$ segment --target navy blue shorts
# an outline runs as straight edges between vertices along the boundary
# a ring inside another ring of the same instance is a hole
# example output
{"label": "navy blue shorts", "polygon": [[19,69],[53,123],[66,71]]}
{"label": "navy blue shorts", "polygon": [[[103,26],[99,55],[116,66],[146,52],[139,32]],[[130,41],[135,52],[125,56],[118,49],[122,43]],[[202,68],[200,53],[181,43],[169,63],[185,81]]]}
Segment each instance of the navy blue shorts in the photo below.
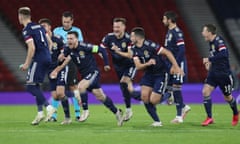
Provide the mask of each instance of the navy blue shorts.
{"label": "navy blue shorts", "polygon": [[86,76],[83,77],[83,79],[88,80],[90,80],[90,85],[87,89],[88,91],[92,91],[92,89],[99,89],[101,87],[100,84],[99,79],[100,81],[100,74],[98,70],[94,70],[96,71],[90,73]]}
{"label": "navy blue shorts", "polygon": [[68,66],[67,66],[59,72],[57,77],[58,78],[54,79],[49,78],[50,84],[50,90],[52,91],[56,90],[56,87],[59,86],[65,86],[67,81],[67,78]]}
{"label": "navy blue shorts", "polygon": [[168,80],[168,76],[167,72],[165,75],[155,75],[147,74],[145,73],[140,82],[140,85],[143,86],[148,86],[152,88],[153,88],[153,92],[160,94],[166,93],[165,92],[167,86]]}
{"label": "navy blue shorts", "polygon": [[124,76],[131,78],[132,80],[136,74],[136,67],[134,66],[130,67],[127,67],[123,68],[115,67],[115,70],[117,74],[119,80],[122,80],[120,79]]}
{"label": "navy blue shorts", "polygon": [[48,71],[50,67],[50,62],[41,62],[33,61],[30,66],[28,70],[27,77],[27,83],[43,83],[45,76]]}
{"label": "navy blue shorts", "polygon": [[218,85],[224,95],[227,96],[231,95],[233,87],[233,78],[231,74],[227,75],[228,74],[222,75],[208,74],[207,79],[206,77],[205,83],[210,85],[216,88]]}

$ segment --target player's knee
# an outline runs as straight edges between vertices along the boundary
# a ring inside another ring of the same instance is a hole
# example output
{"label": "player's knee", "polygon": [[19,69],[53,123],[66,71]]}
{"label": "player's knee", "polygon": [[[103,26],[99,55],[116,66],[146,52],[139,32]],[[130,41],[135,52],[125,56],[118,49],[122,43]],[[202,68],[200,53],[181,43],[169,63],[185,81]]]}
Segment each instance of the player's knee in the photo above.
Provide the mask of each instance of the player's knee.
{"label": "player's knee", "polygon": [[80,93],[82,93],[86,92],[86,88],[87,89],[84,85],[79,85],[78,88]]}
{"label": "player's knee", "polygon": [[224,95],[225,102],[226,101],[228,102],[231,101],[233,97],[232,96],[231,94],[226,94],[228,95]]}
{"label": "player's knee", "polygon": [[208,88],[203,88],[202,91],[202,95],[205,96],[209,96],[210,94],[210,90],[206,89]]}
{"label": "player's knee", "polygon": [[106,100],[105,99],[105,95],[98,93],[96,94],[95,95],[97,100],[102,101]]}

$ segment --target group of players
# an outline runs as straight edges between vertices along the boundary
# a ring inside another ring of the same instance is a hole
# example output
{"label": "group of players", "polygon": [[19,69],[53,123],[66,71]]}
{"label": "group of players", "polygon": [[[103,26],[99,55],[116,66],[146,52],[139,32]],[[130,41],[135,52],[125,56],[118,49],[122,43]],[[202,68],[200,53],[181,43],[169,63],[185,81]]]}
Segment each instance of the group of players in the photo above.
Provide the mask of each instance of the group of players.
{"label": "group of players", "polygon": [[[186,70],[185,47],[183,33],[176,24],[177,14],[171,11],[164,12],[162,23],[168,28],[164,46],[146,39],[144,29],[140,27],[136,27],[132,29],[130,35],[125,31],[126,27],[126,18],[114,18],[113,23],[113,32],[106,35],[103,39],[101,45],[96,45],[83,42],[82,34],[79,28],[72,26],[73,22],[73,14],[69,12],[64,12],[62,16],[62,27],[57,27],[51,33],[51,21],[46,18],[39,20],[39,24],[31,23],[31,10],[27,7],[23,7],[18,9],[19,22],[24,26],[23,35],[28,48],[28,51],[25,63],[20,66],[20,70],[28,70],[27,81],[27,89],[36,99],[38,109],[38,113],[32,124],[37,126],[45,117],[45,121],[57,121],[56,110],[58,105],[58,101],[61,101],[66,119],[60,124],[70,124],[71,120],[69,111],[68,96],[75,98],[74,103],[76,120],[83,122],[89,117],[88,102],[88,91],[92,92],[116,117],[118,126],[122,126],[123,122],[129,120],[133,114],[131,107],[131,98],[137,99],[142,101],[147,111],[153,120],[152,126],[157,127],[163,125],[157,113],[156,105],[166,100],[170,103],[174,100],[176,107],[176,116],[170,123],[182,123],[184,118],[191,108],[183,102],[182,91],[182,85],[185,80],[187,69]],[[209,72],[203,91],[205,110],[206,108],[207,118],[201,125],[206,126],[214,122],[213,121],[211,110],[211,100],[210,95],[216,86],[220,87],[226,99],[229,103],[233,111],[233,116],[232,125],[237,125],[238,121],[238,113],[236,101],[231,95],[231,82],[227,49],[222,38],[216,35],[216,29],[214,25],[210,24],[204,26],[202,33],[206,40],[210,42],[211,47],[210,52],[210,57],[203,59],[204,64]],[[125,114],[115,106],[110,97],[107,96],[101,88],[99,81],[100,75],[93,53],[98,53],[102,58],[104,62],[104,71],[110,70],[106,48],[108,48],[112,57],[113,65],[118,77],[126,108]],[[52,94],[54,100],[52,106],[48,103],[40,89],[40,83],[43,83],[44,75],[48,72],[50,81]],[[137,91],[133,89],[132,81],[137,70],[144,70],[145,72],[140,81],[141,91]],[[76,65],[78,72],[81,74],[82,78],[79,83],[75,77],[77,73],[73,63]],[[47,114],[46,119],[43,110],[43,106],[46,106]],[[80,117],[80,108],[79,104],[81,104],[83,111]],[[219,69],[221,72],[220,79],[217,79],[219,75]],[[227,70],[223,71],[222,65]],[[70,88],[66,89],[67,84]]]}

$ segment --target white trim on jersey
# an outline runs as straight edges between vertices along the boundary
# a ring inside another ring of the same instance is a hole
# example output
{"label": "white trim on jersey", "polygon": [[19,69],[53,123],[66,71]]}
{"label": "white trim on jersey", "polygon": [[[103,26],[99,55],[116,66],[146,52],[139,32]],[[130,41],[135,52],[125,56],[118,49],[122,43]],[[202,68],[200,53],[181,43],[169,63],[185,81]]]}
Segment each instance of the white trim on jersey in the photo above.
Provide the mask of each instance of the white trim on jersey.
{"label": "white trim on jersey", "polygon": [[178,43],[177,41],[177,46],[184,45],[185,44],[184,41],[179,41]]}

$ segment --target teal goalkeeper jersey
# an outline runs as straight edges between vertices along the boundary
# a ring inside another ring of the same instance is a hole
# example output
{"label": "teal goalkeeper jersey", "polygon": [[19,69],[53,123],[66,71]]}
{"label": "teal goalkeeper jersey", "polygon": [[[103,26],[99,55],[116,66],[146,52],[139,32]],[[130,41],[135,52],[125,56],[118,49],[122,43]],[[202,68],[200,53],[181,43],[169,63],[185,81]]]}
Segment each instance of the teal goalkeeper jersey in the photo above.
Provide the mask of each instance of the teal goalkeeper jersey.
{"label": "teal goalkeeper jersey", "polygon": [[67,33],[70,31],[74,31],[78,32],[79,36],[78,40],[79,38],[79,42],[80,40],[82,43],[83,39],[82,33],[80,29],[74,26],[72,26],[72,28],[68,30],[64,30],[63,27],[58,27],[53,30],[53,33],[56,35],[62,36],[64,40],[64,43],[67,43]]}

